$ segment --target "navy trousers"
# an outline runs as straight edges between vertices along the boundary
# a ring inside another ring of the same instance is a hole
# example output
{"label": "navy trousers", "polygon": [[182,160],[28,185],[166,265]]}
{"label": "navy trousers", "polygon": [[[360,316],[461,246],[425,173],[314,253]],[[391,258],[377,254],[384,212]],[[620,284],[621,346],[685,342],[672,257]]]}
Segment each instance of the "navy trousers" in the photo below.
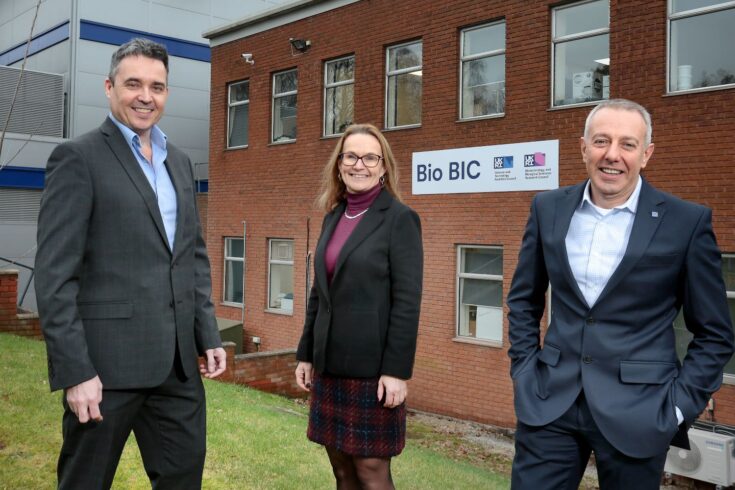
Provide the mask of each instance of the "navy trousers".
{"label": "navy trousers", "polygon": [[511,489],[516,490],[574,490],[578,488],[591,453],[594,452],[599,482],[601,490],[635,489],[640,490],[659,490],[667,452],[650,458],[640,459],[627,456],[616,449],[604,438],[593,419],[583,393],[582,392],[569,410],[556,420],[545,426],[534,427],[518,422],[515,437],[515,457],[513,463]]}

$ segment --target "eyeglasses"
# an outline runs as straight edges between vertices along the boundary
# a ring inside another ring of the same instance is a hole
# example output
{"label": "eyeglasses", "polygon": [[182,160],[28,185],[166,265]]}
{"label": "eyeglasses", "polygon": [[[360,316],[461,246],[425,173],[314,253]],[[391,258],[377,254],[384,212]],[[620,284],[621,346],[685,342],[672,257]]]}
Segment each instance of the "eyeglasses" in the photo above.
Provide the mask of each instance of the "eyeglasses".
{"label": "eyeglasses", "polygon": [[339,156],[343,165],[348,166],[353,166],[357,164],[358,160],[362,160],[364,166],[370,168],[376,167],[384,157],[371,153],[366,154],[362,156],[357,156],[356,154],[349,152],[346,153],[340,153]]}

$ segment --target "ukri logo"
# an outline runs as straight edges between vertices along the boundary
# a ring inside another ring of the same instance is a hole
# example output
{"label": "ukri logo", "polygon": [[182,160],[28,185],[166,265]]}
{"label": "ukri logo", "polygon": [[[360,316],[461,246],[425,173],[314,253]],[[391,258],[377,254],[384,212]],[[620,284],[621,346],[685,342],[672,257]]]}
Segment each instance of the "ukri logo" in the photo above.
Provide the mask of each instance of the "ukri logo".
{"label": "ukri logo", "polygon": [[524,167],[545,167],[545,153],[541,152],[534,152],[536,153],[524,155]]}

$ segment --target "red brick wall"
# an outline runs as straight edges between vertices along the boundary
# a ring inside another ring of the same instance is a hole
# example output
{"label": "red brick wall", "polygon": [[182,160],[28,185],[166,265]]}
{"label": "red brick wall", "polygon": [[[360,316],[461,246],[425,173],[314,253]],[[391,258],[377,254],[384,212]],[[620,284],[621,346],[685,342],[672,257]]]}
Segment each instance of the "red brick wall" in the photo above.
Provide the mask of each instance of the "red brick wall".
{"label": "red brick wall", "polygon": [[295,349],[287,349],[275,351],[235,355],[233,342],[225,342],[224,346],[227,353],[227,369],[219,379],[225,382],[244,385],[264,391],[292,397],[303,397],[307,394],[296,385],[294,372],[296,368]]}
{"label": "red brick wall", "polygon": [[0,332],[10,333],[21,336],[39,339],[42,338],[38,316],[36,313],[19,312],[17,305],[18,295],[18,270],[0,269]]}
{"label": "red brick wall", "polygon": [[[515,425],[507,353],[507,321],[503,349],[455,341],[456,244],[502,245],[504,249],[504,293],[508,291],[533,192],[411,196],[411,152],[554,139],[560,140],[560,185],[570,185],[586,178],[578,143],[589,107],[549,110],[551,1],[416,1],[366,0],[212,49],[208,246],[213,265],[214,298],[221,300],[223,236],[242,236],[242,221],[247,223],[245,328],[248,336],[261,336],[263,351],[295,347],[300,335],[305,307],[305,255],[314,250],[323,214],[311,207],[317,191],[321,170],[336,140],[321,137],[323,60],[353,53],[356,57],[355,120],[383,126],[385,46],[418,38],[423,40],[423,115],[421,128],[385,132],[400,163],[401,183],[405,199],[422,217],[425,252],[424,293],[415,373],[410,385],[410,407],[503,426]],[[731,183],[735,175],[732,157],[735,152],[735,89],[674,96],[666,96],[666,2],[611,0],[611,97],[628,97],[645,105],[653,114],[656,151],[645,173],[654,186],[712,207],[718,240],[723,251],[735,252],[735,195]],[[507,22],[506,81],[506,114],[500,118],[458,122],[458,71],[459,31],[462,27],[502,18]],[[268,238],[295,239],[294,316],[266,313]],[[270,145],[271,74],[288,68],[298,68],[298,138],[294,144]],[[250,79],[250,120],[249,148],[225,150],[227,82]],[[717,396],[718,421],[735,425],[735,386],[727,386]],[[313,47],[304,54],[292,55],[288,37],[310,38]],[[240,309],[219,305],[218,316],[240,319]],[[254,66],[242,62],[242,52],[253,53]],[[310,240],[307,246],[307,224],[310,220]]]}

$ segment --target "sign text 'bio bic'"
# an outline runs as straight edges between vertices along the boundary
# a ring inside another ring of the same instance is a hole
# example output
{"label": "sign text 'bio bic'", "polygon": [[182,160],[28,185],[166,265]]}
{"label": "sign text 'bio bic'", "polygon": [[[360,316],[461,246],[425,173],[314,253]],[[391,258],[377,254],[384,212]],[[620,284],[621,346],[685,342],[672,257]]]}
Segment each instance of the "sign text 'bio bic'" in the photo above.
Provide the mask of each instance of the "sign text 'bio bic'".
{"label": "sign text 'bio bic'", "polygon": [[412,194],[435,194],[540,190],[558,189],[558,139],[534,142],[478,147],[462,148],[413,153],[412,164]]}

